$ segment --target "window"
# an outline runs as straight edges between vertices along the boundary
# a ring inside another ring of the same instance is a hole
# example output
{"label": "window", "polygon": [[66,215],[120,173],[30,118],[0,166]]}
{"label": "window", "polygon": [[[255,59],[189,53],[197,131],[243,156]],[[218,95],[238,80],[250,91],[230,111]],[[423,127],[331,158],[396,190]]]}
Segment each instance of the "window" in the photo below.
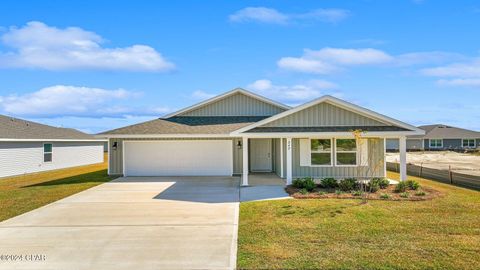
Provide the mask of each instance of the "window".
{"label": "window", "polygon": [[310,150],[311,148],[311,165],[324,165],[331,166],[332,164],[332,148],[331,139],[311,139]]}
{"label": "window", "polygon": [[44,163],[45,162],[51,162],[52,160],[52,151],[53,147],[51,143],[45,143],[43,146]]}
{"label": "window", "polygon": [[430,138],[429,143],[430,148],[439,148],[443,147],[443,140],[441,139],[431,139]]}
{"label": "window", "polygon": [[463,139],[462,142],[462,146],[465,148],[475,148],[475,139]]}
{"label": "window", "polygon": [[356,140],[354,139],[336,139],[336,165],[341,166],[357,165],[357,149]]}

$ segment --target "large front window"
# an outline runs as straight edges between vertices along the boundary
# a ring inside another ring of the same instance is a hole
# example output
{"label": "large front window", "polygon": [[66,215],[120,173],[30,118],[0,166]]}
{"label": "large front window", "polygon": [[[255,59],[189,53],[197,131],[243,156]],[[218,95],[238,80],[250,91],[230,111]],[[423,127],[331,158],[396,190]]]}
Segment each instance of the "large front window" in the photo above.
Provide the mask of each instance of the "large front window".
{"label": "large front window", "polygon": [[331,139],[311,139],[311,165],[328,165],[326,166],[332,165],[332,148]]}
{"label": "large front window", "polygon": [[441,139],[430,139],[430,143],[429,144],[430,148],[439,148],[443,147],[443,140]]}
{"label": "large front window", "polygon": [[357,149],[356,140],[354,139],[336,139],[336,165],[342,166],[355,165],[357,164]]}
{"label": "large front window", "polygon": [[52,162],[52,159],[53,147],[51,143],[45,143],[43,146],[44,150],[43,148],[44,158],[44,162]]}
{"label": "large front window", "polygon": [[462,142],[462,146],[465,148],[474,148],[475,146],[475,139],[463,139]]}

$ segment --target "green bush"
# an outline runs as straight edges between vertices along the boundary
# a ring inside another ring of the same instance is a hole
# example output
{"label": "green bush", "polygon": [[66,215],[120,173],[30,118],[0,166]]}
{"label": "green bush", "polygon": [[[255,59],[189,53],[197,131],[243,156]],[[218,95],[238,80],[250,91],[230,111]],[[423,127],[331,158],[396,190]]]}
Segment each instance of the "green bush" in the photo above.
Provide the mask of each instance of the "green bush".
{"label": "green bush", "polygon": [[354,190],[358,190],[359,186],[359,184],[356,178],[345,178],[338,183],[340,190],[347,192],[353,191]]}
{"label": "green bush", "polygon": [[325,195],[328,193],[324,191],[320,191],[317,193],[321,196]]}
{"label": "green bush", "polygon": [[338,184],[337,180],[334,178],[323,178],[321,181],[321,186],[325,188],[336,188]]}
{"label": "green bush", "polygon": [[401,181],[395,186],[395,190],[394,191],[398,193],[403,192],[405,192],[408,186],[406,182],[407,181]]}
{"label": "green bush", "polygon": [[371,181],[372,183],[376,183],[378,184],[380,189],[386,189],[389,185],[390,183],[388,179],[386,178],[380,178],[376,177],[378,178],[372,178]]}
{"label": "green bush", "polygon": [[414,190],[418,190],[420,188],[420,184],[416,181],[412,180],[407,180],[406,183],[409,189]]}
{"label": "green bush", "polygon": [[352,192],[352,195],[355,196],[360,196],[364,193],[363,192],[359,190],[356,190]]}
{"label": "green bush", "polygon": [[300,189],[305,189],[308,191],[312,191],[315,189],[316,185],[313,179],[314,178],[308,177],[304,178],[301,178],[295,179],[292,183],[293,186]]}
{"label": "green bush", "polygon": [[343,191],[339,190],[335,190],[335,194],[338,195],[344,194],[343,193]]}
{"label": "green bush", "polygon": [[377,192],[380,188],[380,186],[378,182],[374,181],[370,181],[367,186],[367,190],[372,193],[373,193]]}
{"label": "green bush", "polygon": [[409,197],[409,193],[408,192],[404,192],[400,194],[400,197],[404,198],[408,198]]}
{"label": "green bush", "polygon": [[300,194],[305,195],[309,193],[307,189],[303,188],[299,191]]}
{"label": "green bush", "polygon": [[385,193],[382,193],[380,196],[381,199],[390,199],[390,195]]}
{"label": "green bush", "polygon": [[425,196],[426,194],[426,192],[422,191],[418,191],[414,194],[417,196]]}

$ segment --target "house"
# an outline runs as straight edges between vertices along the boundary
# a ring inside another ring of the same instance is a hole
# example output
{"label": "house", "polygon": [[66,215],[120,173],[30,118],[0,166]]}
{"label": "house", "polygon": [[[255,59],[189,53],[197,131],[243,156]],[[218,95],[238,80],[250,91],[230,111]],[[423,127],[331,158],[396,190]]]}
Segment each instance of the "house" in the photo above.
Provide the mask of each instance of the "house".
{"label": "house", "polygon": [[[437,124],[433,125],[428,125],[417,127],[425,131],[425,135],[415,135],[407,137],[407,150],[464,150],[480,148],[480,132],[460,128],[441,124]],[[394,139],[389,139],[387,142],[387,150],[398,151],[398,140]]]}
{"label": "house", "polygon": [[[242,175],[242,185],[248,185],[248,174],[253,173],[272,172],[285,179],[287,184],[291,183],[293,178],[310,176],[315,178],[330,177],[342,178],[355,177],[369,173],[373,176],[382,177],[386,175],[385,162],[385,138],[400,138],[403,148],[402,179],[406,179],[406,163],[405,144],[407,135],[423,135],[424,131],[415,127],[331,96],[325,96],[293,108],[239,88],[170,114],[162,118],[105,132],[98,135],[109,140],[109,174],[128,176],[223,176]],[[360,140],[355,139],[353,130],[362,130]]]}
{"label": "house", "polygon": [[73,129],[54,127],[20,119],[2,115],[0,115],[0,177],[4,177],[64,168],[104,162],[104,157],[103,147],[104,141],[96,138],[92,136]]}

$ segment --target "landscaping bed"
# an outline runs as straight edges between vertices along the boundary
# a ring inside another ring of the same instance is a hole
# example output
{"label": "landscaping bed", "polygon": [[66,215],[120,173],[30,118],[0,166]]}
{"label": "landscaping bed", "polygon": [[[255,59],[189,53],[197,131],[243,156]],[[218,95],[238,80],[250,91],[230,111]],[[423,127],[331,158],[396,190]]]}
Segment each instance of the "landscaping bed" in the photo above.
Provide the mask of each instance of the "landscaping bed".
{"label": "landscaping bed", "polygon": [[362,186],[357,179],[351,178],[339,180],[331,178],[322,179],[319,184],[314,182],[312,178],[308,178],[297,179],[290,185],[285,188],[286,192],[292,197],[299,199],[326,199],[330,198],[339,199],[364,199],[402,201],[423,201],[433,199],[442,195],[442,193],[430,187],[422,187],[418,182],[411,180],[395,185],[388,183],[388,179],[384,178],[375,178],[369,181],[365,181]]}

